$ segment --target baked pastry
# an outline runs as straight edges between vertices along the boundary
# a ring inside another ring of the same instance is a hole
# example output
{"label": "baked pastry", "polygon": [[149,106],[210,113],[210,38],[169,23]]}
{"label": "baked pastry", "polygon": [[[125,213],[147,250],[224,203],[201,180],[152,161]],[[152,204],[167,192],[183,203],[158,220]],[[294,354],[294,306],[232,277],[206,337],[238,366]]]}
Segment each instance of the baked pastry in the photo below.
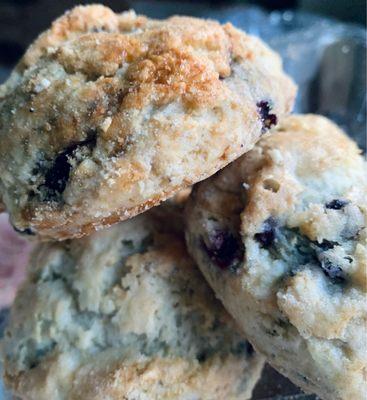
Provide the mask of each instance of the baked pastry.
{"label": "baked pastry", "polygon": [[28,400],[95,399],[155,400],[174,399],[248,399],[262,369],[263,357],[255,353],[249,343],[243,339],[233,321],[225,311],[186,252],[183,239],[167,233],[160,233],[163,222],[149,212],[79,240],[40,244],[34,252],[27,280],[18,294],[12,309],[10,320],[2,346],[6,384],[20,397]]}
{"label": "baked pastry", "polygon": [[366,165],[355,143],[331,122],[320,116],[306,115],[287,117],[272,135],[265,136],[251,151],[210,179],[196,186],[187,207],[187,239],[191,253],[226,308],[235,318],[254,347],[265,355],[271,364],[307,392],[314,392],[324,400],[364,399],[367,392],[366,377],[367,328],[366,265]]}
{"label": "baked pastry", "polygon": [[184,230],[185,221],[185,217],[184,213],[185,205],[190,194],[193,187],[191,187],[181,190],[172,197],[163,202],[160,206],[151,208],[150,212],[155,219],[159,222],[160,231],[168,233],[173,233],[178,236],[184,239],[185,229]]}
{"label": "baked pastry", "polygon": [[39,37],[26,53],[7,82],[0,89],[0,195],[16,229],[26,234],[38,234],[44,238],[63,239],[82,236],[118,221],[129,218],[159,203],[179,190],[209,176],[251,148],[263,132],[276,123],[278,118],[291,110],[295,93],[295,86],[282,70],[280,58],[257,38],[246,35],[229,24],[222,26],[217,22],[184,17],[174,17],[160,21],[136,15],[132,12],[116,14],[101,4],[75,8],[54,22],[51,28]]}

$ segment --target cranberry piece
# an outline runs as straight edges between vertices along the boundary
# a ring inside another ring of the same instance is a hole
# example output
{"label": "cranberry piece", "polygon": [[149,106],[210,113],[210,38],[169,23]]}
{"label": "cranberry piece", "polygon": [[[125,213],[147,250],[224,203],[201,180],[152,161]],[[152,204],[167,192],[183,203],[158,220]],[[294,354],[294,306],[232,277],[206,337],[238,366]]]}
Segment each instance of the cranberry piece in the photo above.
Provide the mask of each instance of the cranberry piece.
{"label": "cranberry piece", "polygon": [[257,242],[259,242],[261,247],[263,248],[267,248],[271,246],[274,242],[276,238],[276,230],[277,224],[276,220],[272,217],[269,217],[268,219],[264,221],[261,232],[255,234],[254,237]]}
{"label": "cranberry piece", "polygon": [[260,116],[260,118],[262,122],[263,127],[262,128],[262,132],[266,132],[272,126],[277,124],[277,116],[274,114],[270,113],[272,107],[268,101],[259,101],[257,104],[258,112]]}

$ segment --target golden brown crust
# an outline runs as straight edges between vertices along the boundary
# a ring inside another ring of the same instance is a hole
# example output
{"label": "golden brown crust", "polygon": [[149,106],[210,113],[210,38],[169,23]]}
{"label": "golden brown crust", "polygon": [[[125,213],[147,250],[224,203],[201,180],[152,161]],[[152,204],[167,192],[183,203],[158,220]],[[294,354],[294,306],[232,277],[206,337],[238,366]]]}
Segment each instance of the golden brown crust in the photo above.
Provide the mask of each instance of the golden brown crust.
{"label": "golden brown crust", "polygon": [[52,217],[50,214],[50,220],[43,217],[39,225],[35,222],[32,226],[35,229],[43,232],[43,233],[40,239],[45,241],[50,240],[57,234],[57,240],[65,240],[71,237],[76,238],[81,238],[101,229],[109,227],[117,222],[129,219],[153,207],[158,205],[163,201],[173,196],[181,190],[181,187],[168,193],[161,194],[160,197],[153,198],[146,202],[128,210],[120,210],[102,219],[97,223],[93,222],[82,226],[75,227],[75,218],[78,218],[78,213],[72,214],[66,218],[64,214],[58,215],[52,210]]}
{"label": "golden brown crust", "polygon": [[[291,110],[296,88],[282,70],[280,58],[259,40],[237,30],[229,24],[222,26],[217,22],[185,17],[173,17],[162,21],[152,20],[127,12],[119,15],[100,5],[75,8],[54,22],[49,30],[42,34],[29,49],[6,84],[0,87],[0,128],[3,139],[0,145],[0,165],[4,170],[0,182],[0,192],[14,224],[20,230],[28,230],[45,238],[62,239],[81,236],[103,225],[127,218],[165,199],[168,195],[209,176],[251,148],[266,128],[264,112],[273,114],[274,121]],[[260,103],[265,105],[263,110],[259,110]]]}
{"label": "golden brown crust", "polygon": [[[179,398],[186,393],[194,393],[200,396],[200,400],[226,399],[230,400],[241,399],[250,399],[252,387],[260,376],[260,365],[246,366],[252,368],[253,378],[248,381],[249,388],[239,396],[234,390],[238,384],[239,373],[244,367],[244,363],[238,358],[229,356],[225,361],[218,357],[213,359],[205,365],[200,365],[196,362],[182,358],[161,359],[157,358],[145,361],[126,363],[122,364],[112,362],[99,368],[86,366],[78,371],[74,378],[71,389],[68,394],[68,400],[77,400],[84,398],[95,400],[106,398],[117,400],[133,400],[142,398],[148,392],[150,400],[170,400]],[[44,374],[45,379],[48,372],[38,369],[36,374],[20,374],[15,377],[4,374],[4,381],[18,394],[31,393],[32,399],[36,398],[32,394]]]}
{"label": "golden brown crust", "polygon": [[[246,208],[246,218],[243,224],[248,235],[255,234],[259,229],[260,225],[270,214],[275,216],[291,212],[304,187],[300,182],[319,176],[331,170],[335,170],[339,168],[348,176],[347,170],[363,173],[360,152],[355,142],[350,139],[339,127],[323,116],[309,114],[307,115],[294,115],[286,117],[279,125],[277,129],[281,134],[270,135],[262,140],[257,147],[257,153],[253,152],[254,165],[261,161],[261,170],[255,171],[248,161],[243,166],[245,170],[241,172],[250,188]],[[301,179],[295,180],[293,174]]]}
{"label": "golden brown crust", "polygon": [[249,396],[251,392],[244,393],[239,397],[232,389],[237,386],[237,372],[243,368],[241,361],[230,355],[227,360],[223,361],[218,357],[203,367],[184,359],[174,359],[170,360],[156,359],[145,364],[139,363],[119,367],[106,374],[98,372],[97,376],[88,372],[77,377],[77,390],[72,394],[71,399],[79,399],[82,393],[90,399],[110,398],[115,399],[134,398],[132,394],[138,390],[143,393],[149,393],[149,398],[153,400],[166,400],[179,399],[186,391],[200,395],[201,400],[225,399],[232,400]]}

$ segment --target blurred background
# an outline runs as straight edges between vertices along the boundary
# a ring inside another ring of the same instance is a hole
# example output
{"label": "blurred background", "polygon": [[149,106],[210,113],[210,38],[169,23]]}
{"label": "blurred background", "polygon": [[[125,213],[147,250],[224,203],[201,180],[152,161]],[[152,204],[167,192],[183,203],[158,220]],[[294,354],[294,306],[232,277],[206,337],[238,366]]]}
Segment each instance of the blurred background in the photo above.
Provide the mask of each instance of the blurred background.
{"label": "blurred background", "polygon": [[[350,136],[354,138],[362,149],[366,150],[366,0],[360,0],[239,0],[235,1],[215,0],[208,1],[188,0],[102,0],[86,1],[64,0],[0,0],[0,83],[6,79],[15,64],[28,46],[38,34],[49,27],[51,21],[75,5],[100,2],[118,12],[131,9],[155,18],[164,18],[174,14],[182,14],[228,21],[252,34],[260,37],[281,54],[286,71],[293,77],[299,88],[295,112],[312,112],[322,114],[332,119],[344,128]],[[14,233],[7,222],[7,217],[3,213],[0,217],[0,336],[8,314],[8,306],[14,297],[15,289],[23,278],[27,259],[30,247]],[[262,379],[255,389],[253,399],[269,400],[316,399],[316,397],[303,395],[297,388],[268,366],[264,370]],[[5,393],[0,380],[0,400],[9,398]]]}
{"label": "blurred background", "polygon": [[[101,0],[100,2],[112,8],[116,11],[121,11],[131,8],[149,15],[163,17],[173,13],[197,15],[202,15],[209,11],[216,10],[221,8],[256,5],[271,11],[276,10],[299,10],[318,13],[327,16],[337,18],[344,21],[358,23],[362,25],[366,25],[366,0],[251,0],[239,0],[235,1],[225,0],[185,0],[181,1],[153,0],[138,1],[120,0]],[[54,0],[0,0],[0,63],[10,65],[14,63],[23,52],[25,48],[35,37],[41,31],[47,28],[50,22],[66,10],[77,4],[83,4],[94,3],[99,1]]]}

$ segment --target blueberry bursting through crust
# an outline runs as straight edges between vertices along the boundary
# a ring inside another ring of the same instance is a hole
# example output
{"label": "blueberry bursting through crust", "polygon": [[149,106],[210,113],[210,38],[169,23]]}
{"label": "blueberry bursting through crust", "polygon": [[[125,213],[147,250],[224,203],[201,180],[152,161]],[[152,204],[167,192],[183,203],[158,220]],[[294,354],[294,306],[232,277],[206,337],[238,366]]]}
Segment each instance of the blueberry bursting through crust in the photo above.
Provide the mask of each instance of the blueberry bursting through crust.
{"label": "blueberry bursting through crust", "polygon": [[334,199],[325,205],[326,208],[329,209],[339,210],[344,208],[348,203],[348,201],[340,199]]}
{"label": "blueberry bursting through crust", "polygon": [[[270,217],[263,222],[262,230],[254,235],[254,239],[259,243],[260,247],[268,250],[275,259],[282,259],[290,265],[289,275],[293,276],[303,269],[311,266],[315,266],[321,269],[325,275],[329,278],[332,283],[338,284],[342,284],[346,282],[346,275],[342,268],[331,261],[328,251],[341,244],[337,242],[325,239],[321,242],[310,241],[306,236],[299,233],[298,229],[294,228],[288,228],[284,226],[280,227],[275,218]],[[286,243],[291,244],[291,246],[285,246]]]}
{"label": "blueberry bursting through crust", "polygon": [[224,270],[228,270],[235,271],[239,266],[239,264],[243,257],[242,245],[239,237],[237,237],[228,231],[216,229],[209,237],[209,241],[208,245],[202,238],[201,242],[202,246],[208,256],[220,269]]}
{"label": "blueberry bursting through crust", "polygon": [[268,219],[264,221],[263,226],[263,228],[261,232],[255,234],[255,240],[259,242],[261,247],[266,248],[267,248],[272,245],[276,237],[276,233],[275,229],[277,224],[275,219],[273,217],[269,217]]}
{"label": "blueberry bursting through crust", "polygon": [[96,145],[96,132],[91,131],[85,140],[75,143],[70,144],[69,146],[58,154],[50,166],[46,171],[44,175],[44,183],[40,185],[38,189],[42,194],[43,200],[48,201],[57,201],[64,191],[68,182],[73,163],[78,162],[78,153],[91,152]]}
{"label": "blueberry bursting through crust", "polygon": [[260,101],[257,103],[258,113],[259,113],[262,124],[262,132],[264,133],[268,130],[274,125],[276,125],[278,120],[276,115],[271,113],[272,106],[271,105],[268,101]]}

